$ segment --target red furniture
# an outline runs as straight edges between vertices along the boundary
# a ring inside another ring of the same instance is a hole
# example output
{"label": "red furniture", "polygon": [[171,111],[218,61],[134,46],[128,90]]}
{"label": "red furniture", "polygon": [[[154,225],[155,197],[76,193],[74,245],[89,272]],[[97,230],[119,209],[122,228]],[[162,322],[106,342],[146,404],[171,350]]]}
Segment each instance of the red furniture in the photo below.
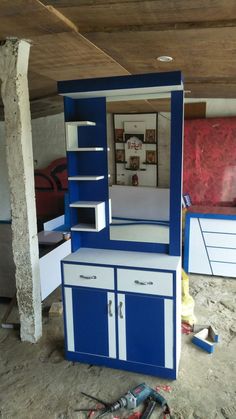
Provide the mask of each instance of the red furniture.
{"label": "red furniture", "polygon": [[60,158],[53,161],[50,165],[43,169],[38,169],[34,171],[35,183],[36,205],[37,215],[37,219],[43,222],[47,220],[58,216],[64,213],[64,195],[67,190],[68,186],[67,179],[67,162],[66,158]]}

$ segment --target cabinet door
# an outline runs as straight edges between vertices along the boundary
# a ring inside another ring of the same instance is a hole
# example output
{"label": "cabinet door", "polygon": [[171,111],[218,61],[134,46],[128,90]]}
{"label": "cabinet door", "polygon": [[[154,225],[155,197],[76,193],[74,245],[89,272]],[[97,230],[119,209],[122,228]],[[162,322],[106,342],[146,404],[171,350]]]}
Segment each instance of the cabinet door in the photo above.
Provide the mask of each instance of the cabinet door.
{"label": "cabinet door", "polygon": [[155,296],[131,294],[118,294],[118,316],[119,338],[119,358],[125,360],[133,362],[165,367],[168,368],[173,368],[173,301],[169,299],[159,298]]}
{"label": "cabinet door", "polygon": [[112,293],[101,290],[78,288],[69,288],[72,293],[73,329],[74,335],[74,351],[76,352],[108,357],[116,357],[115,320],[115,311],[114,306],[115,302],[114,297],[114,293]]}

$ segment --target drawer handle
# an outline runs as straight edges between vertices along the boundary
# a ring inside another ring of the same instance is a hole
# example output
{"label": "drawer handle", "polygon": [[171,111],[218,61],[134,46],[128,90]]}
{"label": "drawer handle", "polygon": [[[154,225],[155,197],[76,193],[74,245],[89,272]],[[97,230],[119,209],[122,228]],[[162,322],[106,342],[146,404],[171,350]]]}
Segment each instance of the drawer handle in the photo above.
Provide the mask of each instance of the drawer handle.
{"label": "drawer handle", "polygon": [[134,283],[138,285],[153,285],[153,282],[149,281],[150,282],[142,282],[138,280],[135,280]]}
{"label": "drawer handle", "polygon": [[108,307],[109,316],[112,317],[113,316],[112,309],[112,300],[109,300]]}
{"label": "drawer handle", "polygon": [[85,279],[89,279],[87,280],[93,279],[97,279],[97,277],[95,275],[91,276],[80,275],[80,278]]}
{"label": "drawer handle", "polygon": [[119,305],[119,316],[122,320],[124,318],[122,310],[123,304],[123,302],[120,302]]}

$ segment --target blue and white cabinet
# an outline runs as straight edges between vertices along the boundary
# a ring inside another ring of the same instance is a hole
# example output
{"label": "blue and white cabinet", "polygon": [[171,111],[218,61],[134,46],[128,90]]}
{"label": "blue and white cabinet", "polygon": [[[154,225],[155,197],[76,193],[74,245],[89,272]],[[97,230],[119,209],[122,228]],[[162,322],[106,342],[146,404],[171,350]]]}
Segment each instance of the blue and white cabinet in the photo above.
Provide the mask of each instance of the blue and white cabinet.
{"label": "blue and white cabinet", "polygon": [[[173,72],[58,82],[58,91],[64,97],[69,189],[72,253],[62,261],[62,289],[63,293],[66,353],[66,359],[172,378],[177,377],[180,354],[181,330],[181,222],[183,107],[183,86],[181,72]],[[110,209],[108,178],[106,111],[106,101],[116,101],[155,98],[169,97],[171,105],[171,147],[170,170],[170,197],[167,212],[169,216],[169,243],[111,240],[109,227],[111,214]]]}
{"label": "blue and white cabinet", "polygon": [[185,232],[185,243],[184,268],[186,272],[218,276],[236,277],[236,211],[234,207],[196,207],[192,207],[186,215]]}
{"label": "blue and white cabinet", "polygon": [[63,288],[65,312],[66,340],[66,359],[97,364],[171,378],[176,378],[180,354],[180,277],[181,273],[179,257],[172,257],[147,253],[129,252],[83,248],[65,258],[62,265],[63,275]]}

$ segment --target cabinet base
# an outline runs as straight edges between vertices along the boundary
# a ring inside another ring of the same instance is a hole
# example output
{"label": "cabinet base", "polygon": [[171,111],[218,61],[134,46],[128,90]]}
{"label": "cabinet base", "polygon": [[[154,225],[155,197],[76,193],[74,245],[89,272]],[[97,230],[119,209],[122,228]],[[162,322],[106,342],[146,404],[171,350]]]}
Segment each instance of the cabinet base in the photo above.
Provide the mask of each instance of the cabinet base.
{"label": "cabinet base", "polygon": [[111,368],[124,370],[133,372],[137,373],[141,373],[149,375],[156,376],[163,378],[173,379],[177,379],[177,374],[176,370],[167,368],[150,365],[135,363],[127,361],[122,361],[114,359],[109,358],[83,354],[82,355],[76,352],[65,351],[65,358],[70,361],[97,365]]}

